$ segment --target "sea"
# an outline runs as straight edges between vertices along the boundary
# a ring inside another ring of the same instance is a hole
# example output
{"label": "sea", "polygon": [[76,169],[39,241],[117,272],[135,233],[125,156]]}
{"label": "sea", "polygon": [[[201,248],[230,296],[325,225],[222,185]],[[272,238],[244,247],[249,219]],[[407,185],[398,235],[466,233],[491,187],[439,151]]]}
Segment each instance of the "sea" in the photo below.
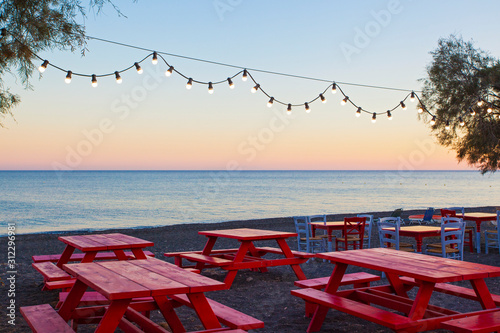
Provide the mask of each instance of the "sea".
{"label": "sea", "polygon": [[300,215],[356,213],[390,211],[400,207],[405,210],[459,206],[469,207],[488,206],[500,206],[500,176],[496,174],[481,175],[478,171],[0,171],[0,219],[2,227],[0,235],[7,235],[7,225],[14,225],[18,234],[122,228],[137,228],[194,223],[210,223],[228,221],[284,217]]}

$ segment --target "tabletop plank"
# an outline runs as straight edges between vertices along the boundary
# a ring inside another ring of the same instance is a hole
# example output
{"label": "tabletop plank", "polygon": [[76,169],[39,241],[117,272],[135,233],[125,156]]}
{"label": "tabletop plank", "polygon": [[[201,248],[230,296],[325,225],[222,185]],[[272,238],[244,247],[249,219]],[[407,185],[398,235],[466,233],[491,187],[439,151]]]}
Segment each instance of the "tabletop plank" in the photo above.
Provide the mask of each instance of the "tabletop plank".
{"label": "tabletop plank", "polygon": [[152,296],[162,295],[166,295],[174,293],[185,293],[189,292],[189,287],[184,284],[178,282],[171,279],[166,276],[161,275],[131,263],[134,261],[126,261],[122,262],[118,261],[111,261],[109,262],[99,262],[98,265],[99,265],[149,289],[152,290]]}
{"label": "tabletop plank", "polygon": [[103,251],[108,249],[107,246],[95,241],[93,241],[84,235],[76,235],[74,236],[62,236],[58,237],[59,240],[80,250],[83,252],[88,251]]}
{"label": "tabletop plank", "polygon": [[201,235],[216,237],[230,238],[234,239],[252,241],[257,240],[261,240],[283,238],[295,237],[298,235],[295,233],[278,231],[244,228],[237,229],[227,229],[208,231],[199,231],[198,233]]}
{"label": "tabletop plank", "polygon": [[97,263],[78,263],[76,264],[67,264],[63,265],[64,270],[76,277],[93,289],[101,293],[110,300],[152,296],[149,289],[101,266]]}
{"label": "tabletop plank", "polygon": [[119,233],[111,233],[105,235],[109,238],[116,239],[122,241],[126,243],[131,247],[129,248],[138,247],[150,247],[155,246],[153,242],[142,239],[128,235],[123,234]]}
{"label": "tabletop plank", "polygon": [[131,264],[139,266],[161,275],[166,274],[171,279],[181,283],[189,287],[189,291],[192,293],[197,292],[202,292],[226,289],[226,284],[206,277],[201,275],[190,272],[173,264],[153,258],[145,260],[139,260],[129,261]]}
{"label": "tabletop plank", "polygon": [[105,234],[97,234],[93,235],[86,235],[89,239],[97,243],[99,243],[107,247],[108,250],[118,249],[122,249],[127,246],[127,243],[121,240],[112,238]]}

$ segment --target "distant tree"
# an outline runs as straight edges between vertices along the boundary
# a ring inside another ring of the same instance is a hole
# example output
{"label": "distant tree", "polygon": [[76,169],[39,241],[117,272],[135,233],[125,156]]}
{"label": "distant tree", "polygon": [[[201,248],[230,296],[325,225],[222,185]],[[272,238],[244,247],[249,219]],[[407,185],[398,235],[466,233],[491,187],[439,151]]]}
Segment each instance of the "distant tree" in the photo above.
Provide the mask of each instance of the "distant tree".
{"label": "distant tree", "polygon": [[105,5],[110,4],[120,16],[120,11],[112,4],[111,0],[91,0],[88,8],[83,7],[80,0],[1,0],[0,5],[0,27],[1,31],[0,48],[0,126],[5,115],[12,115],[12,108],[20,102],[20,97],[11,93],[4,83],[4,75],[11,74],[19,78],[25,88],[31,88],[29,80],[35,67],[34,61],[39,66],[39,60],[33,54],[46,50],[55,49],[75,51],[76,49],[85,50],[85,26],[77,22],[78,17],[84,21],[87,11],[92,10],[99,12]]}
{"label": "distant tree", "polygon": [[438,41],[438,48],[431,52],[433,59],[427,68],[428,77],[424,81],[424,88],[421,99],[422,105],[436,116],[434,125],[431,117],[424,113],[423,120],[431,124],[431,129],[441,145],[448,147],[455,151],[459,161],[465,160],[469,164],[481,170],[483,174],[487,172],[494,172],[500,168],[500,61],[490,56],[483,51],[474,47],[473,42],[466,42],[460,37],[451,35]]}

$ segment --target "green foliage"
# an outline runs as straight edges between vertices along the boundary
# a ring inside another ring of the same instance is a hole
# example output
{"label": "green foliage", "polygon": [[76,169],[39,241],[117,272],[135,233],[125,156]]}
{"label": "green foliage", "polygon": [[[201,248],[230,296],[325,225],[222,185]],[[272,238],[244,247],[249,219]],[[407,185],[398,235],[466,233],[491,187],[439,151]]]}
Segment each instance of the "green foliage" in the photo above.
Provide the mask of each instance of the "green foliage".
{"label": "green foliage", "polygon": [[[43,50],[57,49],[75,51],[76,49],[85,50],[85,28],[83,24],[78,23],[77,19],[84,20],[86,11],[79,0],[2,0],[0,4],[0,27],[3,33],[0,42],[0,78],[4,78],[8,73],[18,77],[26,88],[30,88],[29,80],[35,67],[34,62],[40,61],[33,55]],[[8,87],[4,87],[4,81],[0,79],[0,127],[2,118],[6,115],[12,115],[12,108],[20,101],[19,97],[10,93]],[[116,10],[119,15],[121,14],[109,0],[91,0],[88,8],[100,11],[104,5],[111,4]]]}
{"label": "green foliage", "polygon": [[[424,81],[424,89],[421,100],[422,104],[431,112],[435,114],[437,121],[431,128],[441,145],[449,147],[455,151],[459,161],[465,161],[469,164],[480,169],[482,173],[493,172],[500,169],[500,61],[490,56],[483,51],[475,48],[472,42],[466,42],[460,37],[452,36],[439,40],[437,49],[431,52],[434,61],[426,68],[428,76]],[[424,121],[429,122],[431,117],[423,116]],[[466,125],[460,125],[461,118]],[[447,121],[450,128],[446,129]],[[473,116],[470,107],[475,112]]]}

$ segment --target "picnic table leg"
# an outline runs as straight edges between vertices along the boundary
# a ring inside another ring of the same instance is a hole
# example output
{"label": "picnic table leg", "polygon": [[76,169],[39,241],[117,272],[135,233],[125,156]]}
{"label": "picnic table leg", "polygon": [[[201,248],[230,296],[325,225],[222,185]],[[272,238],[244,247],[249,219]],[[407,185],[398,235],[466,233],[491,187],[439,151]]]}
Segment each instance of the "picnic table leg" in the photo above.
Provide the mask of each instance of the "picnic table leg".
{"label": "picnic table leg", "polygon": [[192,293],[187,295],[193,307],[197,314],[205,329],[211,329],[220,328],[221,325],[215,314],[208,301],[203,293]]}
{"label": "picnic table leg", "polygon": [[76,248],[70,245],[66,245],[65,249],[64,250],[56,264],[57,267],[62,268],[62,265],[68,263],[75,249]]}
{"label": "picnic table leg", "polygon": [[[348,265],[341,263],[336,263],[335,267],[327,285],[325,288],[325,292],[332,294],[336,292],[340,284]],[[308,327],[307,332],[315,332],[320,330],[325,318],[329,308],[325,306],[318,305],[311,321]]]}
{"label": "picnic table leg", "polygon": [[399,278],[399,276],[391,273],[390,273],[385,272],[386,276],[389,282],[395,291],[396,295],[408,298],[408,296],[405,288],[403,283],[402,282]]}
{"label": "picnic table leg", "polygon": [[171,329],[173,333],[181,332],[185,332],[185,329],[183,325],[175,312],[175,310],[166,296],[154,296],[154,299],[159,308],[160,311]]}
{"label": "picnic table leg", "polygon": [[125,299],[121,300],[113,300],[104,315],[94,333],[101,333],[114,332],[118,326],[119,323],[126,311],[131,300],[129,299]]}
{"label": "picnic table leg", "polygon": [[[276,240],[286,258],[295,258],[288,245],[285,240],[281,238]],[[291,265],[290,265],[298,279],[303,280],[307,279],[301,268],[299,264],[293,264]]]}
{"label": "picnic table leg", "polygon": [[86,252],[83,259],[82,259],[81,263],[88,263],[93,262],[97,254],[97,251],[88,251],[90,252]]}
{"label": "picnic table leg", "polygon": [[416,239],[416,243],[417,251],[418,253],[422,253],[422,250],[423,240],[421,236],[422,235],[417,235],[415,239]]}
{"label": "picnic table leg", "polygon": [[[210,255],[210,254],[217,239],[217,237],[212,236],[208,236],[208,239],[202,252],[203,255]],[[205,264],[201,262],[197,262],[195,268],[201,271],[204,268]]]}
{"label": "picnic table leg", "polygon": [[113,250],[113,251],[115,254],[117,259],[120,260],[126,260],[128,259],[126,255],[125,254],[124,250]]}
{"label": "picnic table leg", "polygon": [[475,291],[479,301],[483,309],[489,309],[494,308],[496,307],[495,303],[492,298],[491,294],[484,280],[485,279],[472,279],[474,280],[470,280],[472,286]]}
{"label": "picnic table leg", "polygon": [[66,321],[70,320],[72,313],[79,303],[82,297],[87,289],[87,285],[79,280],[76,280],[68,295],[58,311],[59,315]]}
{"label": "picnic table leg", "polygon": [[422,281],[419,286],[419,290],[415,299],[412,307],[408,316],[412,320],[419,320],[423,318],[428,305],[430,299],[434,289],[435,283],[426,281]]}
{"label": "picnic table leg", "polygon": [[[233,260],[233,263],[238,263],[242,262],[252,243],[249,241],[242,241],[237,253],[236,254]],[[227,288],[230,288],[237,274],[237,270],[229,270],[225,278],[224,283],[226,284]]]}
{"label": "picnic table leg", "polygon": [[[257,250],[253,243],[250,243],[249,249],[248,250],[252,256],[261,258],[261,256]],[[268,268],[266,267],[259,267],[258,269],[254,268],[251,270],[257,270],[261,272],[261,273],[268,272]]]}
{"label": "picnic table leg", "polygon": [[133,248],[132,251],[136,259],[147,259],[147,257],[143,250],[144,249],[138,248]]}

